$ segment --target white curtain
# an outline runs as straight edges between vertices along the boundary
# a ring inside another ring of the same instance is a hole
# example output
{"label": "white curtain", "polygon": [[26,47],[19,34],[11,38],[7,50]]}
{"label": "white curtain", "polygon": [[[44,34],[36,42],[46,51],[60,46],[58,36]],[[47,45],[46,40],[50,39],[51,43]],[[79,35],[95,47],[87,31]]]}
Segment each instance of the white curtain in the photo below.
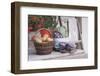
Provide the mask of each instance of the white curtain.
{"label": "white curtain", "polygon": [[[69,30],[69,36],[67,38],[58,38],[58,39],[54,39],[58,41],[61,41],[61,42],[63,41],[63,42],[75,42],[78,41],[78,28],[77,28],[77,22],[75,17],[65,17],[65,16],[63,16],[61,18],[63,26],[65,26]],[[57,27],[60,26],[59,23],[58,23]],[[67,24],[67,21],[68,21],[68,24]],[[68,27],[69,26],[69,28]],[[69,24],[69,25],[68,24]]]}

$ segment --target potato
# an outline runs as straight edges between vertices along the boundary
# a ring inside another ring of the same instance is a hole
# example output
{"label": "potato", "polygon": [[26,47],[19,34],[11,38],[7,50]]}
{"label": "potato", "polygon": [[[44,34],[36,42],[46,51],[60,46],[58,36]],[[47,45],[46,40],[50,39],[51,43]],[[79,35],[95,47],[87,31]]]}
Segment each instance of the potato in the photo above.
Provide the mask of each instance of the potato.
{"label": "potato", "polygon": [[44,37],[48,38],[49,36],[50,35],[46,34],[42,37]]}
{"label": "potato", "polygon": [[38,43],[42,43],[42,39],[38,38],[35,38],[36,42]]}
{"label": "potato", "polygon": [[46,34],[42,37],[42,41],[47,41],[49,36]]}
{"label": "potato", "polygon": [[46,41],[47,39],[48,38],[44,37],[43,36],[42,41]]}
{"label": "potato", "polygon": [[48,38],[48,41],[53,41],[53,39],[52,38]]}

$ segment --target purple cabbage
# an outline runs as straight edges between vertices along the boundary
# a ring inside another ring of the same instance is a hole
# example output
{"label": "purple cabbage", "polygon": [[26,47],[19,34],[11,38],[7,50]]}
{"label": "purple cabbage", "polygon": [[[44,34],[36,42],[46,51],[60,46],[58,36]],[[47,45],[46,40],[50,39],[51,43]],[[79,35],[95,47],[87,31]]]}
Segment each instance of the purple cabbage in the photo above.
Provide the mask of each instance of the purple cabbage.
{"label": "purple cabbage", "polygon": [[56,31],[54,31],[54,38],[63,38],[62,34],[60,32]]}

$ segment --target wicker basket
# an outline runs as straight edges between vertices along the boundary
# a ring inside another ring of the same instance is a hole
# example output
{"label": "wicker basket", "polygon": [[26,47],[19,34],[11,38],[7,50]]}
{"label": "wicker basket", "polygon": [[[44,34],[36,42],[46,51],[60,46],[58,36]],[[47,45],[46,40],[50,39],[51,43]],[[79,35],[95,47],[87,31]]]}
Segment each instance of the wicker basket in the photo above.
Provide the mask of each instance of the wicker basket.
{"label": "wicker basket", "polygon": [[[36,49],[36,54],[41,55],[45,55],[50,54],[53,50],[53,41],[47,42],[38,43],[34,41],[34,45]],[[50,32],[52,38],[52,32],[51,34],[50,30],[46,29]],[[43,27],[42,29],[44,29]],[[41,30],[41,29],[40,28],[40,30]],[[39,30],[38,29],[38,31],[39,31]]]}
{"label": "wicker basket", "polygon": [[43,43],[42,44],[34,42],[34,43],[36,50],[36,54],[41,55],[45,55],[50,54],[53,50],[53,42]]}

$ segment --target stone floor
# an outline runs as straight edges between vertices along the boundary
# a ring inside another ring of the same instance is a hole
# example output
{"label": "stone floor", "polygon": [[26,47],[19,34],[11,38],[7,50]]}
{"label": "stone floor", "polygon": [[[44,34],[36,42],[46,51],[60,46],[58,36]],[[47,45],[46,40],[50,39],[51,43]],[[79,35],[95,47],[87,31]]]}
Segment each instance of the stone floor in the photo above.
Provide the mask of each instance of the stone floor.
{"label": "stone floor", "polygon": [[60,59],[74,59],[87,58],[88,57],[87,54],[85,54],[83,50],[81,50],[77,49],[77,51],[72,53],[62,53],[53,51],[51,54],[47,55],[39,55],[33,54],[29,54],[28,59],[29,61],[38,60],[47,60]]}

